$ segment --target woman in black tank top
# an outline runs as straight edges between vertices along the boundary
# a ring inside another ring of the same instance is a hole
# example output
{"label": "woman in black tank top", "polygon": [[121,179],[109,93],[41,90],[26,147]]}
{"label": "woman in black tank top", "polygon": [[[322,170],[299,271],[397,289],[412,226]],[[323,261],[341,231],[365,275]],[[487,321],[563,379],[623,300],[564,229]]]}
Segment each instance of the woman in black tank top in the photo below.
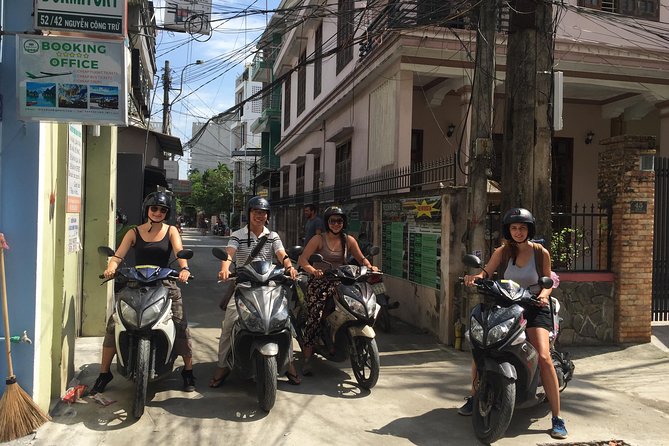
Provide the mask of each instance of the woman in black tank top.
{"label": "woman in black tank top", "polygon": [[[163,192],[154,192],[146,197],[143,205],[146,222],[126,233],[114,256],[110,258],[107,269],[103,272],[106,278],[113,278],[116,270],[130,249],[134,249],[136,265],[152,265],[162,267],[167,267],[172,253],[176,254],[183,249],[183,244],[177,228],[165,223],[170,213],[171,201],[169,196]],[[195,382],[192,370],[192,352],[190,332],[184,314],[180,291],[175,282],[167,279],[164,284],[168,289],[168,293],[172,301],[173,320],[176,328],[175,352],[183,358],[184,364],[182,374],[185,391],[195,391]],[[102,392],[113,376],[110,371],[111,363],[116,353],[114,334],[114,322],[111,316],[108,321],[103,346],[100,374],[92,389],[91,394]],[[190,276],[187,259],[177,259],[180,268],[179,281],[186,282]]]}
{"label": "woman in black tank top", "polygon": [[308,243],[298,261],[302,269],[313,276],[309,283],[306,299],[308,311],[307,321],[305,325],[304,348],[303,354],[304,358],[303,374],[308,375],[312,374],[310,359],[313,354],[313,346],[318,332],[323,310],[328,296],[335,292],[336,284],[323,278],[323,270],[309,264],[308,259],[312,254],[317,253],[321,254],[325,260],[335,267],[345,264],[349,252],[358,261],[360,265],[364,265],[374,271],[378,271],[362,253],[356,240],[351,236],[345,233],[347,217],[340,207],[329,207],[323,214],[326,228],[326,232],[320,236],[314,236]]}

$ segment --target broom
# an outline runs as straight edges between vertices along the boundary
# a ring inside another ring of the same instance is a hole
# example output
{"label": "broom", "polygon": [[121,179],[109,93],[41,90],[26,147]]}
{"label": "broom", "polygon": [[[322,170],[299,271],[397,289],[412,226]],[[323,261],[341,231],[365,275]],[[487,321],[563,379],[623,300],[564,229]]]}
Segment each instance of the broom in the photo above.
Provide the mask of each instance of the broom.
{"label": "broom", "polygon": [[11,356],[10,337],[4,259],[4,250],[5,245],[4,238],[0,233],[0,271],[2,286],[2,299],[8,374],[5,391],[0,402],[0,442],[10,441],[28,435],[50,419],[18,384],[14,374]]}

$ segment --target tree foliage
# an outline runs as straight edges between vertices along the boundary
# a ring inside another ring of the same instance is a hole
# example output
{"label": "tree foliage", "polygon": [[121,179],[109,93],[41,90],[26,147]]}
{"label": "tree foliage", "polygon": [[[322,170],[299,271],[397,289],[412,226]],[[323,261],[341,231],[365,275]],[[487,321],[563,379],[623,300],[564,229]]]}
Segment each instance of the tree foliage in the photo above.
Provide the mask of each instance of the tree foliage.
{"label": "tree foliage", "polygon": [[207,215],[217,215],[222,212],[227,213],[230,211],[232,203],[232,191],[233,173],[225,164],[219,164],[218,168],[206,170],[203,174],[197,170],[193,170],[189,172],[189,179],[191,183],[191,187],[190,204],[203,211]]}

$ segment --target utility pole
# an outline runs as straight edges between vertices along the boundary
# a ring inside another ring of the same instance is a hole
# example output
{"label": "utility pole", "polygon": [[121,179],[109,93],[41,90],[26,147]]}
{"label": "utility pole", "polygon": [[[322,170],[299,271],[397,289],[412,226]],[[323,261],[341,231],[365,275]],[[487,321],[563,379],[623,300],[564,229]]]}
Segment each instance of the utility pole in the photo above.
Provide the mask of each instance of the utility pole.
{"label": "utility pole", "polygon": [[472,117],[471,121],[472,139],[470,146],[468,207],[469,211],[468,232],[468,252],[474,253],[483,258],[489,257],[490,253],[486,253],[485,224],[488,209],[487,190],[489,172],[493,150],[492,142],[493,108],[495,81],[495,60],[496,32],[498,12],[498,0],[488,0],[479,3],[475,68],[471,101]]}
{"label": "utility pole", "polygon": [[169,92],[171,85],[170,68],[169,61],[166,59],[165,64],[163,78],[163,110],[162,129],[162,133],[167,134],[171,134],[171,116],[169,96]]}
{"label": "utility pole", "polygon": [[551,130],[548,113],[549,106],[552,102],[552,64],[553,18],[551,2],[530,0],[513,0],[511,4],[507,53],[506,100],[502,186],[504,191],[502,198],[504,209],[518,206],[530,209],[536,219],[537,236],[544,238],[550,247],[552,198],[551,189]]}

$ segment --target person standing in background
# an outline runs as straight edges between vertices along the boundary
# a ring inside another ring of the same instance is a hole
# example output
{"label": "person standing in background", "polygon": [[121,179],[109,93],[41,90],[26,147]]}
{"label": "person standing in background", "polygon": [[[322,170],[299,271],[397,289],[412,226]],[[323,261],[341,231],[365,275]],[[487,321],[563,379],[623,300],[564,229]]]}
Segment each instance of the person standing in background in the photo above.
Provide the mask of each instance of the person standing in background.
{"label": "person standing in background", "polygon": [[313,204],[308,204],[304,206],[304,214],[306,221],[304,226],[305,234],[303,242],[303,246],[306,246],[310,239],[315,235],[319,235],[325,231],[325,226],[322,219],[317,215],[317,207]]}

